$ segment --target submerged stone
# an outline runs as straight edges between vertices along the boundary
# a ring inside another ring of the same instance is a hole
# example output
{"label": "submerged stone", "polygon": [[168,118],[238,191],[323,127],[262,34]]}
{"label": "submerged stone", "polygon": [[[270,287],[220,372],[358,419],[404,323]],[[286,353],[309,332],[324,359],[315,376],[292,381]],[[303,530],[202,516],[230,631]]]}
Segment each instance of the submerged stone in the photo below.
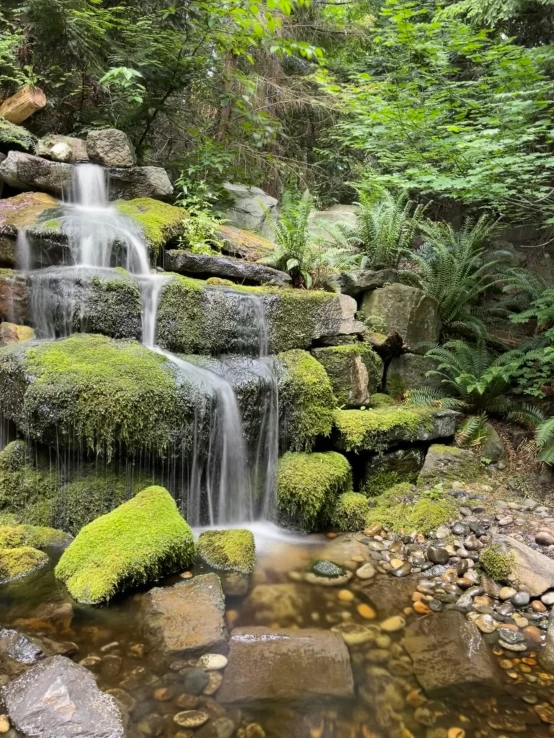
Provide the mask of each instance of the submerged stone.
{"label": "submerged stone", "polygon": [[96,684],[94,675],[87,669],[62,656],[54,656],[38,663],[22,676],[9,683],[1,692],[10,721],[21,734],[42,738],[123,738],[125,731],[120,711],[114,698],[100,691]]}
{"label": "submerged stone", "polygon": [[214,569],[227,572],[237,572],[249,575],[254,569],[256,560],[255,551],[255,540],[251,531],[242,529],[235,530],[207,531],[200,535],[197,544],[197,554],[207,564]]}
{"label": "submerged stone", "polygon": [[115,595],[131,587],[156,581],[164,576],[187,568],[194,559],[194,544],[191,530],[179,513],[173,499],[163,487],[149,487],[121,506],[84,527],[62,556],[56,568],[56,576],[65,583],[74,599],[84,603],[95,604],[106,602]]}
{"label": "submerged stone", "polygon": [[245,703],[267,700],[305,700],[322,697],[347,698],[353,696],[353,680],[348,651],[341,634],[315,629],[282,629],[276,630],[259,627],[237,628],[231,634],[228,666],[225,671],[222,685],[218,694],[218,700],[224,703]]}
{"label": "submerged stone", "polygon": [[345,574],[347,574],[346,570],[329,560],[317,560],[308,566],[308,572],[318,577],[335,579],[344,577]]}
{"label": "submerged stone", "polygon": [[168,656],[176,656],[200,650],[205,650],[221,644],[225,639],[225,625],[224,621],[225,601],[219,578],[214,573],[195,577],[189,581],[182,581],[170,587],[152,589],[143,597],[142,614],[145,634],[154,649]]}
{"label": "submerged stone", "polygon": [[352,483],[352,475],[350,465],[347,459],[337,452],[315,453],[311,454],[287,452],[279,460],[277,480],[278,494],[278,508],[282,519],[289,525],[304,530],[314,530],[325,524],[335,498],[340,494],[351,489]]}

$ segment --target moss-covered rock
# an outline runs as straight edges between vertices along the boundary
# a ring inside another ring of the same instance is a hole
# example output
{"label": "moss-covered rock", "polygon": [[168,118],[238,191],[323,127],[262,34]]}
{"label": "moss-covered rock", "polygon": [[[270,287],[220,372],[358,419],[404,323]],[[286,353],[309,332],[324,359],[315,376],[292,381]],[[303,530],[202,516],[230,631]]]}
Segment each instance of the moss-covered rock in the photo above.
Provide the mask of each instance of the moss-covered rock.
{"label": "moss-covered rock", "polygon": [[382,393],[376,393],[371,395],[370,402],[370,407],[373,408],[388,407],[392,406],[396,404],[394,399],[389,395]]}
{"label": "moss-covered rock", "polygon": [[455,518],[458,514],[458,508],[452,500],[443,496],[439,489],[426,493],[419,492],[407,482],[395,486],[384,492],[377,498],[375,507],[370,509],[367,520],[369,525],[378,524],[385,528],[398,532],[410,533],[414,531],[419,533],[426,534]]}
{"label": "moss-covered rock", "polygon": [[416,481],[424,459],[424,450],[417,448],[399,449],[395,451],[375,456],[365,462],[365,471],[361,491],[366,495],[371,497],[375,496],[399,483],[408,482],[412,483]]}
{"label": "moss-covered rock", "polygon": [[358,342],[351,344],[316,348],[312,352],[316,359],[322,364],[330,378],[333,390],[339,406],[356,407],[367,404],[370,400],[370,396],[380,387],[383,373],[383,362],[367,343]]}
{"label": "moss-covered rock", "polygon": [[137,586],[156,581],[162,577],[188,567],[194,561],[194,543],[191,530],[179,513],[172,497],[164,488],[154,486],[146,489],[127,502],[84,527],[62,556],[56,568],[56,576],[64,582],[73,597],[81,603],[98,604],[108,601],[118,593]]}
{"label": "moss-covered rock", "polygon": [[273,253],[274,249],[274,244],[270,240],[250,231],[246,231],[226,224],[221,224],[217,230],[217,236],[223,244],[222,249],[225,253],[242,258],[250,262],[254,262]]}
{"label": "moss-covered rock", "polygon": [[333,409],[336,404],[329,378],[322,365],[307,352],[300,350],[293,350],[278,354],[280,435],[285,448],[297,451],[308,451],[312,449],[318,436],[329,436],[333,425]]}
{"label": "moss-covered rock", "polygon": [[333,527],[341,531],[358,531],[362,530],[366,527],[369,517],[369,505],[367,497],[363,494],[352,492],[347,492],[338,497],[330,513],[330,522]]}
{"label": "moss-covered rock", "polygon": [[316,530],[325,525],[334,501],[340,494],[350,491],[352,486],[352,475],[350,465],[347,459],[339,453],[333,452],[307,454],[287,452],[279,461],[278,474],[278,507],[281,518],[289,526],[309,531]]}
{"label": "moss-covered rock", "polygon": [[0,525],[0,549],[9,549],[23,547],[30,547],[40,549],[52,547],[63,546],[67,544],[72,540],[71,536],[61,530],[43,526],[36,526],[25,524],[18,525]]}
{"label": "moss-covered rock", "polygon": [[434,377],[427,377],[427,372],[436,369],[437,364],[432,358],[410,353],[406,353],[392,359],[388,366],[386,378],[386,391],[395,398],[400,400],[409,390],[426,388],[437,389],[442,387],[440,378]]}
{"label": "moss-covered rock", "polygon": [[251,531],[243,529],[208,531],[201,534],[197,543],[197,551],[199,558],[213,569],[227,572],[231,571],[248,574],[254,570],[256,558],[255,553],[255,540]]}
{"label": "moss-covered rock", "polygon": [[49,561],[47,554],[34,548],[26,546],[15,548],[0,549],[0,583],[4,583],[16,579],[23,577],[47,565]]}
{"label": "moss-covered rock", "polygon": [[441,444],[433,444],[429,449],[426,455],[424,464],[419,476],[419,483],[426,484],[457,480],[467,482],[477,479],[482,473],[479,462],[473,453],[469,450]]}
{"label": "moss-covered rock", "polygon": [[480,564],[489,576],[496,581],[501,582],[509,581],[515,567],[515,558],[513,552],[508,553],[501,550],[500,546],[493,544],[481,550],[479,557]]}
{"label": "moss-covered rock", "polygon": [[54,522],[55,497],[59,487],[59,478],[57,472],[35,455],[31,456],[25,441],[18,440],[10,443],[0,452],[0,513],[4,515],[8,513],[14,516],[15,520],[19,522],[23,520],[34,525],[51,526]]}
{"label": "moss-covered rock", "polygon": [[166,358],[132,342],[118,342],[99,335],[76,335],[70,338],[53,342],[29,342],[0,349],[0,410],[5,417],[14,421],[22,433],[37,441],[64,446],[79,445],[110,458],[116,449],[123,445],[129,449],[145,449],[161,454],[176,438],[193,416],[192,399],[192,384],[183,376],[177,382],[173,366]]}
{"label": "moss-covered rock", "polygon": [[164,245],[170,241],[176,239],[181,233],[183,220],[189,217],[185,209],[146,197],[129,200],[120,200],[115,202],[115,206],[119,212],[129,217],[139,226],[144,238],[149,244],[153,260],[157,259]]}
{"label": "moss-covered rock", "polygon": [[457,413],[447,410],[438,410],[434,408],[405,405],[397,405],[366,410],[335,410],[334,415],[337,449],[349,452],[374,451],[378,452],[401,442],[430,440],[435,438],[450,437],[454,435]]}

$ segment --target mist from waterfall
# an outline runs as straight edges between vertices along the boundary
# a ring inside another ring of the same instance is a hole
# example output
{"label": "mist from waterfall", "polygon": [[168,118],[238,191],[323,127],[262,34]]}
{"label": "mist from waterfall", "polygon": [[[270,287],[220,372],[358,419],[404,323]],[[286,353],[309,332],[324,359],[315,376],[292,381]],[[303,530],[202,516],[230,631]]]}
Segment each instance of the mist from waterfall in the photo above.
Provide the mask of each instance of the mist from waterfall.
{"label": "mist from waterfall", "polygon": [[268,355],[268,333],[263,303],[257,295],[232,290],[237,307],[236,319],[239,330],[230,350],[248,358],[248,370],[260,385],[255,442],[247,444],[240,409],[235,392],[227,377],[232,357],[222,357],[208,368],[165,351],[156,345],[156,328],[159,300],[170,277],[150,269],[149,248],[136,224],[109,202],[109,184],[106,170],[94,164],[76,165],[72,189],[60,212],[61,228],[67,239],[64,256],[67,264],[38,269],[32,241],[23,230],[18,241],[19,264],[26,272],[31,291],[30,306],[32,321],[38,338],[51,339],[66,337],[77,331],[87,331],[83,308],[87,279],[112,277],[116,267],[122,267],[136,280],[141,296],[141,337],[144,346],[166,357],[178,377],[198,390],[198,397],[208,398],[206,402],[195,402],[192,442],[181,451],[179,479],[175,490],[182,499],[188,521],[194,526],[242,523],[270,519],[275,509],[275,479],[278,448],[278,407],[277,384],[272,360]]}

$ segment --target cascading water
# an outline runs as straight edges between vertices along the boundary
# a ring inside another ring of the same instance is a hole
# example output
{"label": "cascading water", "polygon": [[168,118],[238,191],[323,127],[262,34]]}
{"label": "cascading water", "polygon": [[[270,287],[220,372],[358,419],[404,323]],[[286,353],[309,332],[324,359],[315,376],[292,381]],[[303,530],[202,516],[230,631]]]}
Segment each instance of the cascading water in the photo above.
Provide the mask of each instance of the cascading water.
{"label": "cascading water", "polygon": [[142,344],[164,355],[182,380],[198,388],[198,396],[207,400],[195,404],[192,446],[182,450],[177,493],[183,498],[188,520],[192,525],[242,523],[271,518],[274,511],[276,462],[278,449],[278,408],[277,385],[272,361],[268,356],[268,333],[262,301],[256,295],[234,291],[232,295],[237,304],[236,319],[240,329],[230,348],[231,352],[247,357],[248,371],[260,386],[254,441],[247,444],[237,397],[228,378],[234,359],[224,358],[208,368],[178,357],[156,346],[156,327],[159,298],[170,277],[150,270],[148,246],[133,221],[121,213],[108,199],[109,184],[104,168],[91,164],[77,165],[69,201],[63,205],[60,216],[61,228],[67,239],[64,258],[69,264],[41,269],[33,253],[33,244],[23,230],[18,240],[20,265],[26,271],[31,290],[30,310],[37,337],[49,339],[70,336],[74,331],[88,331],[82,311],[87,279],[94,277],[108,278],[116,267],[124,267],[137,282],[141,296]]}

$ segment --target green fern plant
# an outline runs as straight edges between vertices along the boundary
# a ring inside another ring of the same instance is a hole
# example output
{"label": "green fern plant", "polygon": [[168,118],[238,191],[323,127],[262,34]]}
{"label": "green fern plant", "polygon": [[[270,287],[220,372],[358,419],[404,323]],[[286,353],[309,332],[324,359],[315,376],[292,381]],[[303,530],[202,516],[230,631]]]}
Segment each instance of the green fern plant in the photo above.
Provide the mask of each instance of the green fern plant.
{"label": "green fern plant", "polygon": [[420,225],[426,239],[421,252],[412,255],[419,272],[417,277],[419,284],[429,295],[437,300],[441,319],[446,333],[468,333],[483,339],[486,333],[484,319],[491,310],[481,302],[483,297],[493,286],[502,284],[502,273],[512,257],[510,252],[490,251],[485,247],[497,225],[483,215],[477,222],[468,219],[459,231],[447,223],[426,221]]}
{"label": "green fern plant", "polygon": [[539,451],[539,459],[550,465],[554,464],[554,417],[550,417],[542,422],[537,428],[535,440]]}

